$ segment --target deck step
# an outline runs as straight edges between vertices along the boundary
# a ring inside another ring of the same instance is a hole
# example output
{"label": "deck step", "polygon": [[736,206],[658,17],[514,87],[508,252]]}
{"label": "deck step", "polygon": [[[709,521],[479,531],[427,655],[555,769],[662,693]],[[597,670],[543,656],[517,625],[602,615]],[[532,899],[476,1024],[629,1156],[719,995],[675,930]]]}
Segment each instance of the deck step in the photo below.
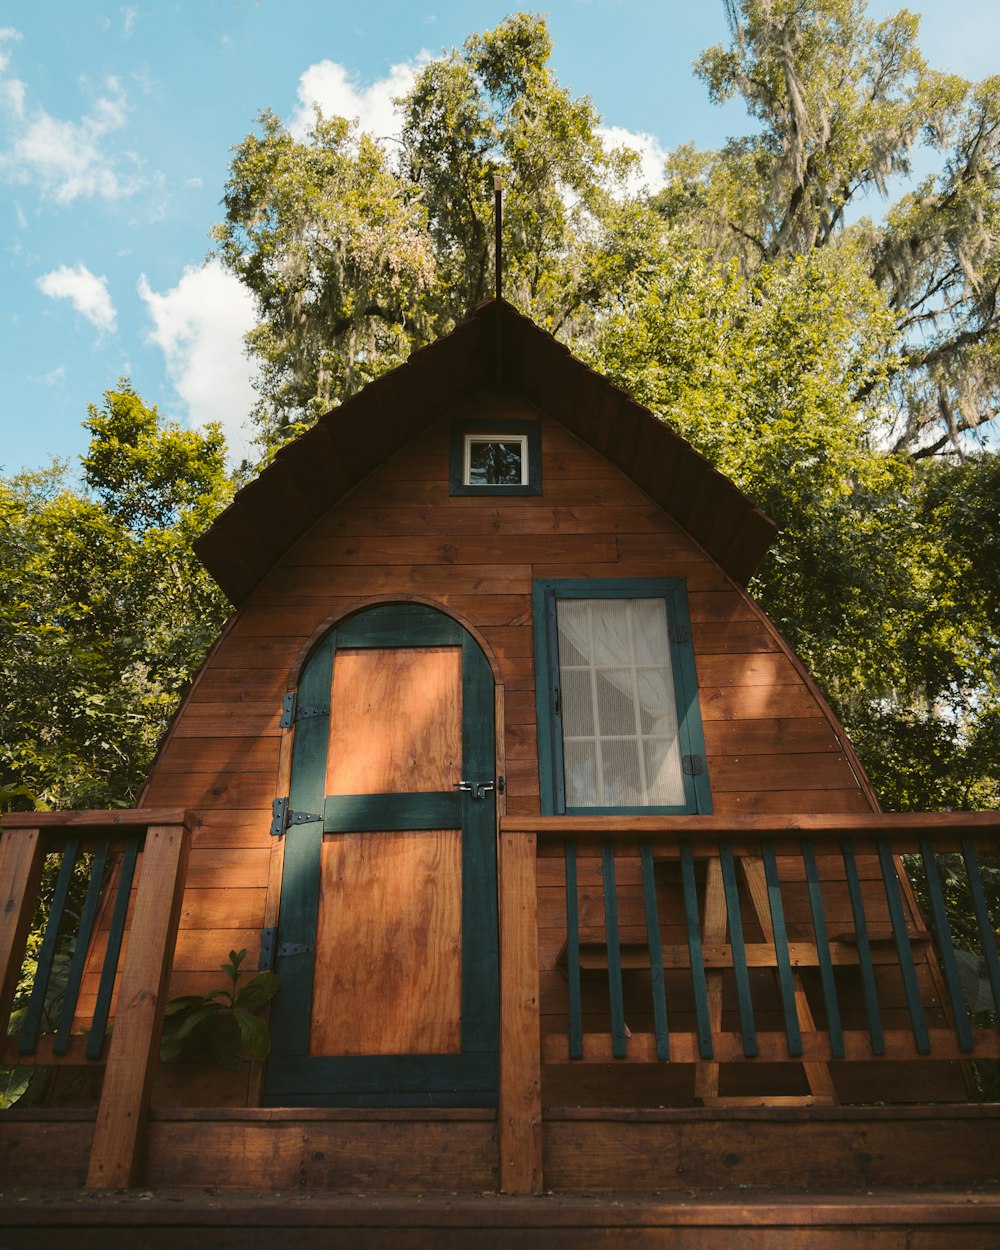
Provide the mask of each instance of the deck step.
{"label": "deck step", "polygon": [[174,1250],[182,1237],[185,1250],[204,1250],[349,1247],[353,1250],[382,1250],[389,1247],[490,1250],[516,1244],[519,1250],[583,1250],[617,1244],[640,1248],[669,1247],[673,1250],[887,1250],[994,1250],[1000,1242],[1000,1197],[994,1192],[893,1190],[811,1195],[801,1193],[727,1196],[681,1191],[651,1195],[514,1197],[375,1194],[346,1196],[311,1192],[262,1193],[258,1190],[132,1190],[111,1194],[94,1191],[9,1190],[0,1194],[0,1250],[43,1250],[71,1234],[74,1250],[114,1250],[134,1247],[140,1230],[143,1250]]}

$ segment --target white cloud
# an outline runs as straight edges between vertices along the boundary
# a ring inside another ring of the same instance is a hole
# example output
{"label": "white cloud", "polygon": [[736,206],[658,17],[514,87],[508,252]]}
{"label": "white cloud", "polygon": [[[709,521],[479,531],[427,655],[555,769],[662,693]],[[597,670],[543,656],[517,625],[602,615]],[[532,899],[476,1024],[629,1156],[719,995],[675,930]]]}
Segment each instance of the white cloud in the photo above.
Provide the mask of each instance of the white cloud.
{"label": "white cloud", "polygon": [[112,151],[110,137],[124,128],[127,120],[127,100],[119,79],[110,76],[88,112],[78,120],[57,119],[40,106],[29,109],[25,84],[15,77],[5,76],[10,59],[3,46],[18,35],[12,28],[0,28],[0,120],[5,120],[9,141],[0,154],[0,176],[19,184],[37,183],[45,194],[64,204],[81,197],[97,196],[115,200],[131,195],[147,183],[136,155]]}
{"label": "white cloud", "polygon": [[299,78],[298,94],[299,106],[290,123],[289,129],[296,138],[302,139],[312,123],[316,105],[327,116],[336,115],[359,120],[361,130],[369,132],[380,139],[397,138],[401,129],[401,118],[392,99],[405,95],[411,88],[418,70],[431,56],[423,50],[414,61],[393,65],[387,76],[366,86],[361,85],[356,75],[340,64],[326,59],[308,67]]}
{"label": "white cloud", "polygon": [[83,263],[79,263],[73,268],[63,265],[39,278],[36,283],[42,293],[54,299],[68,299],[79,313],[85,317],[101,332],[114,332],[117,320],[116,312],[109,293],[107,278],[95,276]]}
{"label": "white cloud", "polygon": [[120,11],[122,16],[122,28],[124,37],[127,38],[131,36],[134,30],[136,21],[138,14],[138,9],[132,6],[123,6]]}
{"label": "white cloud", "polygon": [[639,155],[639,165],[628,181],[628,191],[633,194],[638,194],[645,190],[653,194],[665,185],[664,166],[668,153],[655,136],[645,132],[634,132],[618,126],[600,127],[600,136],[608,147],[627,147]]}
{"label": "white cloud", "polygon": [[214,420],[222,425],[235,461],[248,454],[249,440],[245,423],[256,398],[252,385],[253,369],[245,354],[243,339],[254,323],[254,302],[248,291],[216,261],[210,261],[201,267],[187,267],[177,285],[161,294],[152,290],[144,274],[139,278],[138,291],[146,305],[154,326],[147,339],[162,350],[171,382],[187,409],[187,423],[194,427]]}
{"label": "white cloud", "polygon": [[12,27],[1,27],[0,32],[0,99],[10,114],[16,119],[23,116],[26,91],[24,83],[20,79],[4,77],[10,62],[10,54],[6,49],[5,45],[22,39],[20,33]]}
{"label": "white cloud", "polygon": [[5,26],[7,27],[0,27],[0,73],[5,72],[10,59],[9,54],[4,49],[4,44],[11,42],[20,40],[22,35],[13,27]]}

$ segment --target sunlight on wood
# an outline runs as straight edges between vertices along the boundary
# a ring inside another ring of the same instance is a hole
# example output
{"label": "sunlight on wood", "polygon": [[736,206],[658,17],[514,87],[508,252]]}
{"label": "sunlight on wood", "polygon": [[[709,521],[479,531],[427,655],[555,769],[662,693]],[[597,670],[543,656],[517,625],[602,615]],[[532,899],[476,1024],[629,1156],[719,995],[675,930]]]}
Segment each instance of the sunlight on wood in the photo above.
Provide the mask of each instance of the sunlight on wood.
{"label": "sunlight on wood", "polygon": [[331,698],[330,743],[326,793],[333,795],[444,791],[462,778],[462,660],[460,647],[409,648],[346,650],[337,652]]}
{"label": "sunlight on wood", "polygon": [[311,1053],[315,1055],[460,1053],[461,1047],[461,959],[462,955],[461,834],[458,830],[335,835],[323,842],[321,899],[317,937],[318,956],[314,978]]}

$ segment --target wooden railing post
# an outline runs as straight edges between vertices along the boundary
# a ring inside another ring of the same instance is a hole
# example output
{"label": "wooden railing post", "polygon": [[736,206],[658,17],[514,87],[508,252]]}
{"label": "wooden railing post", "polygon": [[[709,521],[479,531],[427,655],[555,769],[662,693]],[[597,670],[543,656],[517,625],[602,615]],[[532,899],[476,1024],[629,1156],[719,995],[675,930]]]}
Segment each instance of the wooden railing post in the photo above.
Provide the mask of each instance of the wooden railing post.
{"label": "wooden railing post", "polygon": [[87,1184],[98,1188],[125,1188],[134,1181],[151,1084],[158,1056],[156,1043],[160,1032],[184,883],[189,844],[188,829],[181,824],[148,828],[143,849],[141,870],[123,968],[114,1025],[95,1128]]}
{"label": "wooden railing post", "polygon": [[35,912],[43,859],[40,842],[40,830],[35,827],[5,831],[0,837],[0,1050],[6,1036],[12,1002],[16,991],[28,933]]}
{"label": "wooden railing post", "polygon": [[536,836],[532,833],[500,834],[499,881],[499,916],[501,1001],[499,1125],[499,1167],[501,1192],[527,1194],[542,1192],[542,1140],[540,1066],[540,1036],[537,901]]}

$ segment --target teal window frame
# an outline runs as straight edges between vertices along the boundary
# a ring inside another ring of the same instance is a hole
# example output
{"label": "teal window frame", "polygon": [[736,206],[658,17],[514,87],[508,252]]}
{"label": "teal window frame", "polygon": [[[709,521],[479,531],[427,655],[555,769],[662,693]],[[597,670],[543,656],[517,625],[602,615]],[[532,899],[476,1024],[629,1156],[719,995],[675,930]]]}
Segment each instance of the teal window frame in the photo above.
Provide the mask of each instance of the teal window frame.
{"label": "teal window frame", "polygon": [[[541,806],[543,815],[688,814],[712,814],[711,792],[707,768],[685,581],[674,578],[638,579],[581,579],[540,579],[533,581],[533,617]],[[686,801],[681,805],[567,807],[565,801],[560,681],[556,603],[562,599],[623,599],[662,599],[666,608],[671,661],[677,707],[680,752],[685,764],[683,779]]]}
{"label": "teal window frame", "polygon": [[[540,423],[533,421],[499,420],[457,420],[452,422],[450,446],[450,495],[455,496],[467,495],[520,497],[541,495],[541,448]],[[527,482],[520,485],[469,484],[464,481],[466,435],[494,434],[498,439],[508,436],[524,438],[527,461]]]}

